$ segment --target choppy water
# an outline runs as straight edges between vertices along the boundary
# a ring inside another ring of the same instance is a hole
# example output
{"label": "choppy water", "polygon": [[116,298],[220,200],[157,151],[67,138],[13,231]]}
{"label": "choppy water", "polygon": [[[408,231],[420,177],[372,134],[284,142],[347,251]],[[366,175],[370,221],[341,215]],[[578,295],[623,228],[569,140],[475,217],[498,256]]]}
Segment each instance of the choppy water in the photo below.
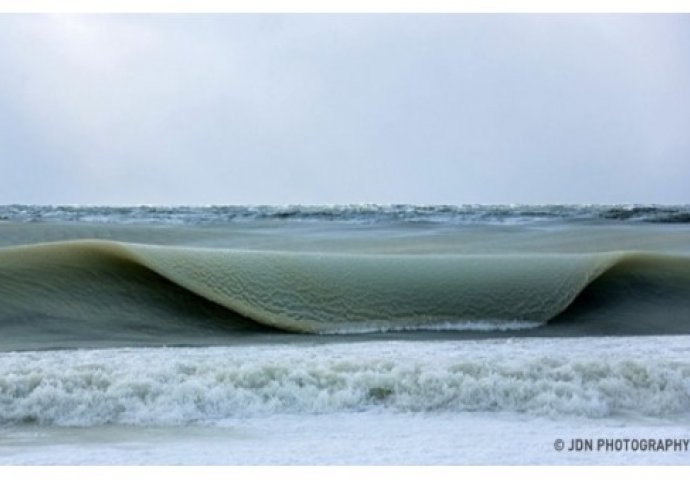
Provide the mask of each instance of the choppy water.
{"label": "choppy water", "polygon": [[690,205],[460,205],[420,205],[398,204],[389,205],[361,204],[357,205],[295,205],[275,206],[269,205],[247,206],[128,206],[124,207],[98,206],[0,205],[0,220],[28,222],[45,221],[71,221],[112,223],[187,224],[191,225],[210,224],[222,224],[230,222],[261,220],[327,221],[366,223],[417,222],[475,224],[529,223],[549,220],[554,221],[599,220],[634,221],[657,223],[690,223]]}

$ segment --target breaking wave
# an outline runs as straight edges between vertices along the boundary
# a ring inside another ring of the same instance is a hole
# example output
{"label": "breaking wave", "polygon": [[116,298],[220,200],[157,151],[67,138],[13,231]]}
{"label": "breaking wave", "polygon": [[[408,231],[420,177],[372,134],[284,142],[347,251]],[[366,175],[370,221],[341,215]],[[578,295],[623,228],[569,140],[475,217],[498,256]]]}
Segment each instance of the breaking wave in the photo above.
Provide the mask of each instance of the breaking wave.
{"label": "breaking wave", "polygon": [[685,349],[683,359],[664,354],[669,342],[661,341],[657,351],[648,355],[616,352],[630,346],[589,343],[586,348],[565,340],[539,345],[522,338],[523,346],[512,344],[510,351],[497,343],[469,342],[458,344],[389,342],[368,348],[369,344],[352,345],[281,347],[273,349],[240,348],[95,350],[11,353],[0,354],[0,424],[30,423],[85,426],[107,424],[149,425],[174,425],[276,414],[311,414],[384,410],[396,412],[515,412],[558,417],[573,416],[596,418],[624,415],[663,417],[687,414],[690,404],[690,367]]}
{"label": "breaking wave", "polygon": [[623,251],[593,254],[465,255],[446,254],[416,255],[335,254],[252,251],[157,246],[93,240],[13,247],[0,250],[0,329],[5,347],[12,349],[11,340],[44,337],[54,340],[84,337],[114,339],[166,335],[181,345],[192,336],[246,333],[263,329],[302,333],[358,333],[409,330],[449,330],[514,331],[559,327],[569,335],[690,333],[690,256]]}

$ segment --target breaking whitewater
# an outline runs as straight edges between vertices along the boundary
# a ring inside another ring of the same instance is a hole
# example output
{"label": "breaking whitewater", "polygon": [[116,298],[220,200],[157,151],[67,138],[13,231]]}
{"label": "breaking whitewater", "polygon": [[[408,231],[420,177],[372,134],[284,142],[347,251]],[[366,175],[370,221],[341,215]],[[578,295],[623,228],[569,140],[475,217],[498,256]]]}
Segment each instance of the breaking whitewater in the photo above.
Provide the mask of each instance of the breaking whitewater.
{"label": "breaking whitewater", "polygon": [[414,206],[166,207],[50,207],[0,206],[0,464],[687,464],[690,454],[690,206]]}

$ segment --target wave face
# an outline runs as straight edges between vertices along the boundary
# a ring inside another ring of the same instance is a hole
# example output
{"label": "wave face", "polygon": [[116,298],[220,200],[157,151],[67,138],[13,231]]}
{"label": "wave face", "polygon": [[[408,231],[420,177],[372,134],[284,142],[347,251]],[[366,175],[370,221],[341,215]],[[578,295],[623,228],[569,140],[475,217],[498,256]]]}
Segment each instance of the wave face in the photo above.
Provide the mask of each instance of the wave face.
{"label": "wave face", "polygon": [[558,225],[367,225],[337,224],[333,222],[297,223],[280,220],[229,225],[128,225],[70,222],[0,222],[0,350],[147,345],[201,345],[266,341],[302,341],[300,334],[364,338],[385,332],[388,338],[471,338],[515,336],[657,335],[690,333],[690,231],[683,225],[629,223],[624,225],[563,223]]}
{"label": "wave face", "polygon": [[561,332],[569,335],[690,333],[690,256],[633,252],[614,252],[594,254],[472,255],[379,255],[254,251],[156,246],[103,241],[75,241],[0,249],[0,320],[5,348],[21,347],[26,339],[55,346],[62,340],[83,338],[86,343],[101,338],[114,342],[163,341],[175,344],[193,343],[195,339],[241,336],[273,330],[300,333],[359,333],[407,330],[443,330],[494,332]]}
{"label": "wave face", "polygon": [[[10,353],[0,354],[0,424],[29,423],[84,426],[108,424],[149,425],[213,424],[224,420],[276,414],[311,414],[374,411],[409,412],[515,412],[549,416],[594,418],[636,416],[671,418],[686,415],[690,407],[690,367],[687,342],[674,343],[672,339],[654,337],[638,345],[629,339],[570,339],[469,342],[395,342],[309,346],[247,347],[216,347],[200,349],[129,349]],[[630,352],[631,346],[637,347],[634,356]]]}
{"label": "wave face", "polygon": [[690,223],[690,205],[665,206],[655,205],[515,205],[386,205],[364,204],[360,205],[215,206],[196,207],[192,206],[165,207],[149,206],[118,207],[84,206],[0,205],[0,220],[20,222],[79,222],[186,225],[203,225],[262,220],[313,221],[330,221],[359,223],[416,222],[451,224],[521,224],[552,221],[583,221],[587,220],[621,222]]}

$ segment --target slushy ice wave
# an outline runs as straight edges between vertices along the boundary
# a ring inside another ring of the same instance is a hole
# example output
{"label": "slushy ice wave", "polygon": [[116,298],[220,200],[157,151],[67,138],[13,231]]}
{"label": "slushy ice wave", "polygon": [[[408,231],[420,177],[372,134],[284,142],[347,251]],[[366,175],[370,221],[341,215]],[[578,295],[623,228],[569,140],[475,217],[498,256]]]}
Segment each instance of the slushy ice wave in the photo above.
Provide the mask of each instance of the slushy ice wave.
{"label": "slushy ice wave", "polygon": [[[37,215],[75,214],[78,218],[26,221],[12,217],[0,223],[0,425],[156,425],[221,424],[225,419],[270,418],[270,414],[301,416],[381,411],[415,415],[443,412],[490,412],[578,418],[686,418],[690,405],[690,232],[684,223],[562,219],[544,223],[467,224],[387,221],[369,225],[351,221],[348,208],[326,221],[298,222],[277,218],[208,224],[193,215],[223,215],[177,209],[149,214],[162,216],[163,224],[130,224],[111,209],[96,210],[114,223],[84,221],[93,209],[36,208]],[[317,215],[308,208],[301,208],[294,219]],[[195,219],[189,224],[170,221],[169,215]],[[500,210],[486,207],[473,213],[497,215]],[[532,212],[514,213],[518,219],[533,219]],[[389,216],[400,210],[370,209]]]}
{"label": "slushy ice wave", "polygon": [[[213,347],[201,349],[123,349],[10,353],[0,354],[0,424],[30,423],[85,426],[106,424],[155,425],[215,424],[227,419],[283,414],[317,414],[374,411],[425,413],[434,412],[516,412],[550,416],[591,418],[640,416],[668,418],[686,415],[690,406],[690,364],[687,343],[651,336],[644,343],[621,339],[541,339],[493,340],[482,342],[401,342],[263,347]],[[636,355],[630,355],[631,345],[637,348]]]}
{"label": "slushy ice wave", "polygon": [[[577,313],[585,290],[588,298],[605,297],[622,309],[637,310],[640,303],[658,303],[659,317],[644,326],[649,333],[674,333],[690,327],[688,304],[690,289],[690,256],[628,251],[574,254],[440,254],[408,255],[257,251],[215,248],[176,247],[90,240],[3,248],[0,252],[0,316],[6,328],[29,329],[39,325],[67,335],[94,330],[116,337],[119,328],[182,328],[202,321],[206,328],[247,330],[257,326],[297,333],[346,333],[425,329],[510,330],[544,325],[571,310]],[[631,333],[639,327],[632,316],[627,320],[612,320],[607,324],[613,334]],[[663,310],[674,315],[664,317]]]}

